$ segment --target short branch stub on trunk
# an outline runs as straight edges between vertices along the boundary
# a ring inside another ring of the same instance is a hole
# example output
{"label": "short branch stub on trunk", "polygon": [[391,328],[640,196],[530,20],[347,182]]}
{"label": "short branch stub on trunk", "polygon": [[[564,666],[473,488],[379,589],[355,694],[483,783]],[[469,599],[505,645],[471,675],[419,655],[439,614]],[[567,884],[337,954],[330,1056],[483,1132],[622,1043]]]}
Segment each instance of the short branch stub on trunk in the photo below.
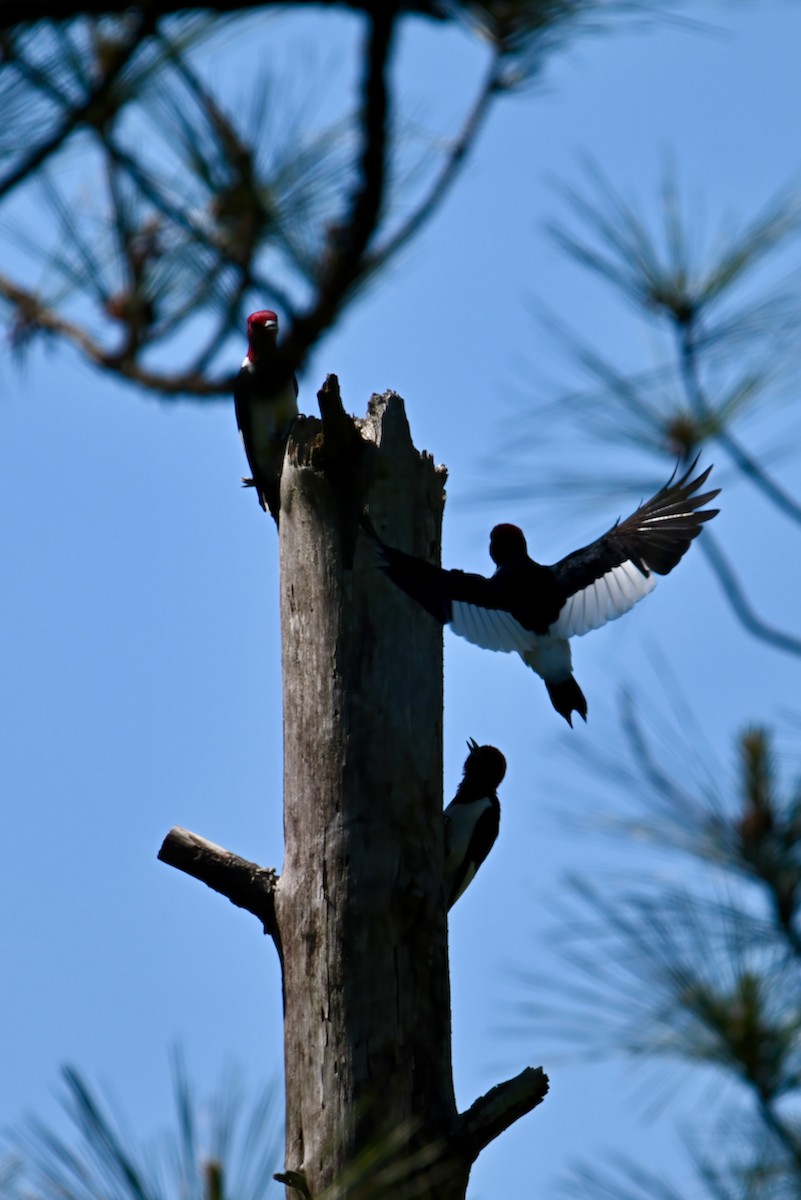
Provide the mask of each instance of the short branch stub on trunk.
{"label": "short branch stub on trunk", "polygon": [[484,1095],[478,1098],[468,1110],[459,1117],[455,1139],[470,1162],[474,1161],[485,1147],[521,1117],[527,1114],[543,1100],[548,1091],[549,1085],[548,1077],[541,1068],[528,1067],[515,1077],[497,1085]]}
{"label": "short branch stub on trunk", "polygon": [[275,871],[247,860],[181,827],[174,827],[166,837],[158,854],[160,860],[198,879],[214,890],[225,896],[234,904],[249,911],[262,922],[265,933],[276,937],[274,894],[278,876]]}

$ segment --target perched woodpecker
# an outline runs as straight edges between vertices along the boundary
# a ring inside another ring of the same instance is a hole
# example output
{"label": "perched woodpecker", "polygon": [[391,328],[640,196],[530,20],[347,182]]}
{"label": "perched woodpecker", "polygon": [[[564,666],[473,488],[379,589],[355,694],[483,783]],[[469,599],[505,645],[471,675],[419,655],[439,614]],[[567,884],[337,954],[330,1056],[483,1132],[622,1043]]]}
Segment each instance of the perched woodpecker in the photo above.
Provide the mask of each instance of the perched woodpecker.
{"label": "perched woodpecker", "polygon": [[243,486],[255,486],[262,509],[271,513],[277,524],[279,519],[280,479],[285,449],[290,427],[298,412],[297,404],[298,384],[294,375],[282,376],[277,359],[276,344],[278,329],[278,318],[274,311],[262,310],[251,314],[247,321],[248,351],[237,377],[234,389],[236,419],[253,479],[243,479]]}
{"label": "perched woodpecker", "polygon": [[506,773],[506,760],[499,750],[489,745],[480,746],[471,738],[468,743],[470,752],[465,762],[463,776],[454,798],[444,811],[445,833],[445,864],[444,868],[447,896],[447,909],[451,908],[466,889],[489,853],[498,835],[500,818],[500,805],[496,791]]}
{"label": "perched woodpecker", "polygon": [[586,721],[587,701],[573,676],[569,641],[623,615],[656,586],[655,575],[666,575],[676,566],[704,524],[720,510],[699,508],[719,494],[719,488],[697,495],[712,467],[691,480],[698,458],[678,480],[674,474],[663,488],[625,520],[617,522],[605,535],[548,567],[528,557],[525,537],[517,526],[501,523],[491,531],[489,551],[497,569],[490,578],[457,570],[445,570],[384,544],[367,523],[380,548],[382,568],[392,581],[442,623],[472,643],[491,650],[519,653],[525,663],[544,679],[553,707],[571,724],[574,710]]}

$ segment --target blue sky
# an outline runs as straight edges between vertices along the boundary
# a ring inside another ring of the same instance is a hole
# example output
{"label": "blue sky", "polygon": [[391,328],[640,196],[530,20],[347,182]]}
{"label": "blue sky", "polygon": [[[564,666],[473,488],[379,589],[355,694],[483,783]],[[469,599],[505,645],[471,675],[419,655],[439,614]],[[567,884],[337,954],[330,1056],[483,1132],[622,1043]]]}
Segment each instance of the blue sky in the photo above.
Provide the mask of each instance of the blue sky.
{"label": "blue sky", "polygon": [[[0,503],[4,516],[5,581],[0,597],[4,750],[0,762],[6,843],[0,893],[5,984],[0,991],[0,1127],[31,1111],[53,1117],[58,1066],[69,1061],[112,1092],[144,1138],[169,1120],[167,1047],[179,1041],[200,1089],[209,1091],[225,1063],[238,1062],[253,1082],[280,1070],[281,1024],[277,961],[254,920],[154,857],[168,828],[179,823],[249,858],[281,866],[281,725],[275,528],[238,484],[244,467],[231,405],[160,402],[90,371],[71,351],[40,344],[21,369],[7,359],[0,369]],[[700,227],[711,230],[759,211],[780,187],[799,182],[798,6],[780,3],[692,6],[706,32],[667,26],[582,39],[552,58],[538,86],[497,104],[461,183],[423,236],[317,348],[301,381],[302,408],[314,412],[316,390],[327,371],[338,373],[347,409],[362,414],[371,392],[392,388],[404,395],[415,442],[449,467],[443,563],[486,572],[488,530],[500,519],[523,524],[535,557],[549,562],[601,533],[643,493],[574,502],[563,493],[535,500],[536,480],[597,458],[597,470],[659,484],[670,470],[634,451],[586,446],[575,427],[544,421],[525,461],[497,448],[522,434],[522,409],[554,375],[572,379],[565,357],[531,315],[545,307],[619,363],[650,361],[652,336],[553,247],[543,223],[560,212],[554,178],[582,186],[581,156],[592,154],[614,185],[652,216],[665,161],[671,156]],[[557,970],[546,944],[566,871],[644,870],[643,852],[576,835],[554,819],[564,807],[593,812],[616,799],[582,767],[582,749],[617,738],[617,697],[625,684],[655,712],[665,708],[665,665],[680,683],[705,738],[725,766],[736,731],[753,719],[786,726],[797,705],[798,662],[746,637],[727,608],[701,555],[695,551],[626,619],[577,643],[575,672],[590,703],[590,724],[570,734],[549,707],[543,687],[509,656],[489,655],[446,635],[445,793],[453,794],[469,736],[501,746],[509,761],[499,843],[450,920],[455,1074],[461,1106],[526,1064],[543,1065],[553,1079],[549,1100],[484,1153],[472,1176],[471,1199],[553,1194],[554,1182],[576,1155],[625,1148],[681,1179],[674,1125],[703,1118],[694,1087],[674,1072],[672,1104],[646,1121],[647,1095],[629,1065],[573,1065],[520,1016],[522,968]],[[715,528],[765,618],[798,633],[796,529],[785,523],[715,455],[725,492]],[[485,52],[461,32],[409,22],[396,68],[405,105],[421,124],[451,130],[478,77]],[[255,24],[203,66],[232,106],[246,87],[234,56],[271,57],[283,71],[311,44],[343,66],[327,87],[338,105],[349,75],[355,19],[319,15]],[[793,427],[785,411],[757,413],[741,434],[755,450],[787,443]],[[532,500],[483,500],[481,487],[512,474],[532,478]],[[788,488],[798,490],[798,464],[788,452],[771,464]],[[232,369],[243,353],[235,338],[229,346]]]}

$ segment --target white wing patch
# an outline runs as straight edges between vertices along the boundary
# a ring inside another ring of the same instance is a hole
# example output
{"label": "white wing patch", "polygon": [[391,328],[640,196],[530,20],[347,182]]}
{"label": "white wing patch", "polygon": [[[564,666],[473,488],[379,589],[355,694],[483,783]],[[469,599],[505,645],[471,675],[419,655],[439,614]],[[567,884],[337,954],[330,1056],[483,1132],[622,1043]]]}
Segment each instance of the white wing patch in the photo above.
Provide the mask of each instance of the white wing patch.
{"label": "white wing patch", "polygon": [[[453,907],[457,900],[462,896],[477,873],[477,867],[472,862],[466,871],[460,887],[452,899],[450,907]],[[450,882],[449,878],[446,874],[446,880]]]}
{"label": "white wing patch", "polygon": [[582,635],[620,617],[627,612],[656,586],[656,578],[652,572],[645,577],[631,561],[626,561],[608,572],[593,583],[576,593],[567,600],[556,621],[549,628],[549,634],[554,637],[568,638]]}
{"label": "white wing patch", "polygon": [[[476,825],[485,811],[492,808],[492,803],[488,796],[467,804],[450,804],[444,813],[445,833],[445,858],[444,871],[447,893],[450,894],[456,876],[465,861]],[[452,904],[462,895],[472,881],[477,871],[476,865],[471,862],[466,871],[459,890],[452,900]]]}
{"label": "white wing patch", "polygon": [[489,650],[510,652],[517,651],[522,653],[538,640],[535,634],[527,630],[509,613],[502,610],[490,609],[455,600],[452,604],[451,627],[455,633],[472,643]]}
{"label": "white wing patch", "polygon": [[449,805],[444,814],[445,822],[445,870],[447,878],[452,879],[466,857],[475,827],[484,811],[491,809],[492,805],[489,797],[483,797],[470,803]]}

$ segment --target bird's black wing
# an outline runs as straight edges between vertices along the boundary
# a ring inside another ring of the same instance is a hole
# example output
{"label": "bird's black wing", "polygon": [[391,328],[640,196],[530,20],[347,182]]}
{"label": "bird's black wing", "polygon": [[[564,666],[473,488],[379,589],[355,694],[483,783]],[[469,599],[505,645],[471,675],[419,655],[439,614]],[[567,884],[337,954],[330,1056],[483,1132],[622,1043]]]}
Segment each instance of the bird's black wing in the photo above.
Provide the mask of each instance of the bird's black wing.
{"label": "bird's black wing", "polygon": [[389,546],[371,531],[379,552],[381,569],[396,585],[434,617],[443,624],[451,623],[453,602],[470,599],[472,603],[491,605],[491,580],[480,575],[467,573],[457,570],[445,570],[420,558]]}
{"label": "bird's black wing", "polygon": [[252,477],[242,481],[244,486],[255,486],[262,509],[271,513],[277,523],[280,505],[280,477],[285,445],[292,422],[297,413],[298,384],[295,375],[291,376],[291,391],[287,386],[288,380],[269,365],[260,364],[257,371],[246,359],[234,383],[234,397],[236,418]]}
{"label": "bird's black wing", "polygon": [[[451,883],[447,904],[449,910],[471,882],[480,866],[487,857],[498,836],[500,820],[500,805],[496,802],[482,812],[473,830],[468,849],[457,870]],[[448,834],[446,822],[446,852]]]}
{"label": "bird's black wing", "polygon": [[500,821],[500,806],[496,801],[483,812],[476,823],[471,839],[469,853],[475,864],[477,869],[487,857],[498,836]]}
{"label": "bird's black wing", "polygon": [[494,651],[523,652],[531,647],[531,633],[544,634],[560,611],[562,595],[554,586],[551,571],[527,559],[503,566],[490,578],[457,570],[445,570],[385,544],[367,522],[365,526],[377,545],[383,570],[393,582],[443,624],[450,624],[454,632],[474,644]]}
{"label": "bird's black wing", "polygon": [[251,478],[242,478],[242,485],[256,488],[260,504],[266,511],[266,503],[259,485],[259,469],[255,451],[254,416],[252,399],[253,387],[252,371],[244,363],[235,380],[233,393],[237,427],[251,473]]}
{"label": "bird's black wing", "polygon": [[252,471],[254,470],[250,449],[253,443],[251,426],[252,416],[252,407],[250,401],[253,384],[251,372],[244,365],[238,373],[234,382],[233,392],[237,427],[241,435],[245,451]]}
{"label": "bird's black wing", "polygon": [[697,463],[697,458],[677,481],[672,477],[664,487],[630,516],[617,524],[599,539],[567,556],[550,569],[566,597],[558,618],[550,628],[551,636],[568,637],[583,634],[621,616],[652,590],[656,583],[654,575],[666,575],[676,566],[706,522],[718,513],[719,509],[698,509],[719,494],[720,488],[697,494],[709,475],[711,466],[694,479],[689,479]]}
{"label": "bird's black wing", "polygon": [[[237,427],[242,436],[246,451],[254,443],[253,430],[253,401],[255,396],[269,397],[271,393],[279,391],[286,377],[264,365],[260,365],[257,380],[252,369],[243,364],[235,379],[233,392]],[[296,400],[300,391],[297,378],[293,373],[291,381]],[[249,456],[250,467],[254,470],[254,465]]]}

